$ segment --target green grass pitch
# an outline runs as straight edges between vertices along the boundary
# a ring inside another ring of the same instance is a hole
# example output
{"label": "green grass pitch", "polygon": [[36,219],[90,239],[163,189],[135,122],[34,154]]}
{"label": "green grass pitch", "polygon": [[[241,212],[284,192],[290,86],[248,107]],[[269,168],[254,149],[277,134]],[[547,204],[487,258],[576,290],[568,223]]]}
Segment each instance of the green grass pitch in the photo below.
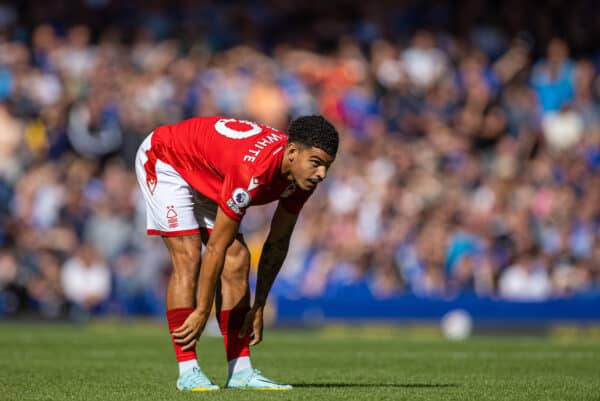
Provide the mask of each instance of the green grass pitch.
{"label": "green grass pitch", "polygon": [[[137,322],[97,323],[88,326],[0,323],[0,400],[81,400],[85,401],[152,400],[326,400],[411,400],[518,400],[531,401],[600,400],[600,339],[557,340],[531,337],[477,337],[462,343],[449,342],[429,333],[416,333],[406,329],[359,329],[347,328],[313,331],[286,331],[266,330],[264,342],[253,350],[253,364],[271,378],[295,385],[291,392],[258,392],[223,390],[213,393],[180,393],[175,390],[176,367],[165,324]],[[204,371],[220,386],[227,379],[221,338],[203,338],[199,347],[199,358]]]}

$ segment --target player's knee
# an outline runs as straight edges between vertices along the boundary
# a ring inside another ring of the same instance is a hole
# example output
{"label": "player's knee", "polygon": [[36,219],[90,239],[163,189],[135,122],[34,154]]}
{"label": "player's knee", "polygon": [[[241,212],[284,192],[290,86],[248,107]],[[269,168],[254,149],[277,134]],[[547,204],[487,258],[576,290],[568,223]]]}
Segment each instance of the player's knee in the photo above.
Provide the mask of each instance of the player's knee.
{"label": "player's knee", "polygon": [[245,245],[237,241],[228,249],[225,260],[225,264],[222,275],[222,280],[228,284],[242,284],[248,282],[248,274],[250,266],[250,255],[249,251]]}

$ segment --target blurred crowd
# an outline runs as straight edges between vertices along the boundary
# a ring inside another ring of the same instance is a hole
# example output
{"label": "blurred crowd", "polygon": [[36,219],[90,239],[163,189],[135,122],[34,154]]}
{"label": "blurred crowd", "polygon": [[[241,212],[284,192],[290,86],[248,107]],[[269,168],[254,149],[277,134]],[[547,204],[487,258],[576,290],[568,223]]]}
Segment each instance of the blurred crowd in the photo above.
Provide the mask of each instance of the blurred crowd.
{"label": "blurred crowd", "polygon": [[[550,2],[533,15],[527,2],[467,2],[460,11],[447,1],[362,4],[309,1],[300,8],[293,1],[251,2],[123,2],[89,0],[78,2],[28,2],[0,5],[0,314],[40,313],[48,318],[90,314],[155,315],[163,312],[163,294],[170,266],[161,238],[145,236],[145,209],[134,177],[133,160],[137,147],[154,127],[199,115],[226,115],[255,120],[284,130],[292,117],[318,113],[330,119],[341,133],[341,149],[328,177],[302,211],[286,263],[273,291],[291,296],[332,297],[364,292],[379,298],[410,294],[421,297],[450,298],[463,293],[508,300],[531,301],[596,294],[600,287],[600,50],[593,47],[598,36],[594,1],[572,1],[568,7]],[[256,266],[274,206],[251,209],[242,226]]]}

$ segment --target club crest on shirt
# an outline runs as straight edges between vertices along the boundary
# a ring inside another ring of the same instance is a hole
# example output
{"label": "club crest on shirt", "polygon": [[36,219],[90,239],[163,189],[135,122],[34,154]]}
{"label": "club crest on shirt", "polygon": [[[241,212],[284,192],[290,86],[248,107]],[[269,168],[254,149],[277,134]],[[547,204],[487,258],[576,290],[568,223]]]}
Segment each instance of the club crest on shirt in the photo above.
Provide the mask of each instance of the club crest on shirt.
{"label": "club crest on shirt", "polygon": [[281,198],[285,198],[289,197],[292,193],[294,193],[296,189],[296,185],[295,183],[291,183],[291,184],[287,186],[281,194],[280,196]]}
{"label": "club crest on shirt", "polygon": [[236,188],[232,193],[232,199],[235,204],[240,208],[242,208],[247,207],[250,203],[251,199],[250,195],[245,189],[241,188]]}

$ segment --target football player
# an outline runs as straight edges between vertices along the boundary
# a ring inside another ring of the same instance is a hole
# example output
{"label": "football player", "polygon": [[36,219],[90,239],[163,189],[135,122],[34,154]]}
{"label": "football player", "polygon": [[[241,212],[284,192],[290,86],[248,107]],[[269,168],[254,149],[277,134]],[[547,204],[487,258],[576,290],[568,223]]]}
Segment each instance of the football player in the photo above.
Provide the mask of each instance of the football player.
{"label": "football player", "polygon": [[[166,292],[167,319],[179,367],[178,389],[184,391],[208,391],[219,389],[202,371],[198,364],[195,347],[208,319],[215,299],[217,317],[224,340],[229,367],[229,372],[226,388],[289,390],[291,386],[277,383],[265,377],[252,367],[249,346],[261,342],[263,334],[263,312],[269,292],[287,254],[291,235],[301,208],[320,182],[324,180],[337,152],[339,139],[336,129],[322,116],[306,116],[294,119],[285,133],[255,122],[218,116],[193,118],[173,125],[161,126],[151,133],[140,146],[136,159],[136,175],[147,206],[147,234],[161,236],[170,254],[173,267]],[[238,227],[248,207],[279,201],[260,258],[254,302],[251,306],[248,279],[250,267],[250,254]],[[200,256],[203,244],[206,252]]]}

